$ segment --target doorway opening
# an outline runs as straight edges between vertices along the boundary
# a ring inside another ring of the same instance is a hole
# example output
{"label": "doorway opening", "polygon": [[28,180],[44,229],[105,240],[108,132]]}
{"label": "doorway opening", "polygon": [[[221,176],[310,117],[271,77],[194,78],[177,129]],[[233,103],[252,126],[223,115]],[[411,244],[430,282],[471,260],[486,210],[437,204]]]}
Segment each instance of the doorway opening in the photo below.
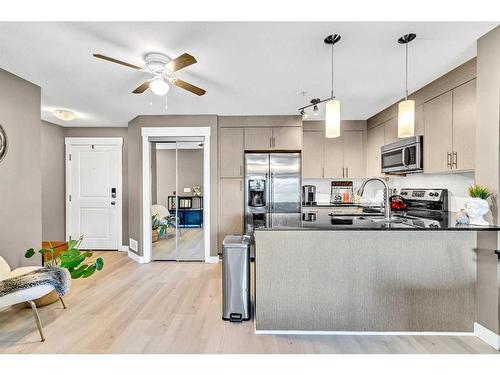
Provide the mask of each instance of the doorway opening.
{"label": "doorway opening", "polygon": [[160,127],[160,128],[142,128],[143,164],[143,234],[142,238],[143,262],[149,262],[153,260],[188,261],[199,261],[212,262],[210,255],[210,154],[209,147],[210,127]]}

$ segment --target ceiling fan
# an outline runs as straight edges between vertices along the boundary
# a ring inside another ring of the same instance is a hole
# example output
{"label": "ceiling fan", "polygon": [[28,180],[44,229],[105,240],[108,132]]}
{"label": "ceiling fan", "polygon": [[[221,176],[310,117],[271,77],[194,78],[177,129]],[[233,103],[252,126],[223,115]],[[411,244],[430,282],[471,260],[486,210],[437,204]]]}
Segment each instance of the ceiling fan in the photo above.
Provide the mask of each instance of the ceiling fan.
{"label": "ceiling fan", "polygon": [[160,53],[150,53],[145,56],[145,67],[141,67],[100,54],[93,54],[94,57],[125,66],[134,69],[150,73],[153,76],[137,87],[132,93],[137,94],[141,94],[149,88],[156,95],[162,96],[167,94],[171,84],[178,87],[200,96],[204,95],[206,91],[185,81],[172,76],[172,73],[176,72],[197,62],[195,58],[189,54],[185,53],[172,60],[165,55]]}

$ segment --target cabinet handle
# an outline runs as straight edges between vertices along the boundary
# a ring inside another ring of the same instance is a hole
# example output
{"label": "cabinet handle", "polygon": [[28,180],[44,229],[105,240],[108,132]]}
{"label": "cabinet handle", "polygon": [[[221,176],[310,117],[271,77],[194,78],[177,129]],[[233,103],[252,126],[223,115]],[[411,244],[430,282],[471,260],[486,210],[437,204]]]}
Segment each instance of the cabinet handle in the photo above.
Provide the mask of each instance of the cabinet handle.
{"label": "cabinet handle", "polygon": [[344,167],[342,167],[342,177],[343,179],[345,175],[344,171]]}
{"label": "cabinet handle", "polygon": [[269,140],[269,145],[271,149],[272,147],[272,137],[270,137]]}
{"label": "cabinet handle", "polygon": [[349,176],[348,171],[348,167],[346,167],[346,178],[350,177]]}
{"label": "cabinet handle", "polygon": [[447,152],[447,166],[450,170],[452,168],[451,159],[451,153],[449,152]]}
{"label": "cabinet handle", "polygon": [[239,168],[239,176],[242,176],[243,175],[242,170],[242,165],[240,165]]}
{"label": "cabinet handle", "polygon": [[452,160],[453,160],[452,162],[452,166],[453,168],[453,164],[457,170],[458,169],[457,164],[457,152],[453,152],[453,156],[454,156]]}
{"label": "cabinet handle", "polygon": [[240,191],[243,191],[243,183],[240,179]]}
{"label": "cabinet handle", "polygon": [[324,178],[325,177],[324,168],[323,166],[322,168],[322,177]]}

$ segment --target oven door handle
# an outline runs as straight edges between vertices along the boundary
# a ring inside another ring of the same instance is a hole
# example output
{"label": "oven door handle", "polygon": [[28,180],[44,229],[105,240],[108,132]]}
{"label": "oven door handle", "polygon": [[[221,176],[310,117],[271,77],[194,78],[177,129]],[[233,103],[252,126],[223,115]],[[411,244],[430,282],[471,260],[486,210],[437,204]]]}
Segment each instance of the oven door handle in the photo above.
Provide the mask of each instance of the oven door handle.
{"label": "oven door handle", "polygon": [[402,151],[402,163],[404,167],[408,167],[408,164],[406,162],[406,152],[408,149],[408,147],[404,147],[401,151]]}

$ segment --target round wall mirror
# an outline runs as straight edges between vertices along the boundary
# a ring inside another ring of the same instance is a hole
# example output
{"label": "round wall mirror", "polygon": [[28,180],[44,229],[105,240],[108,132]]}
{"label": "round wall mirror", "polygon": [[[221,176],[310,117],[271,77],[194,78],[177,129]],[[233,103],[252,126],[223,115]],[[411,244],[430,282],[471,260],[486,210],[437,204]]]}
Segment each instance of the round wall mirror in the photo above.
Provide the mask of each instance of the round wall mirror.
{"label": "round wall mirror", "polygon": [[4,130],[2,126],[0,124],[0,163],[5,156],[7,151],[7,137]]}

